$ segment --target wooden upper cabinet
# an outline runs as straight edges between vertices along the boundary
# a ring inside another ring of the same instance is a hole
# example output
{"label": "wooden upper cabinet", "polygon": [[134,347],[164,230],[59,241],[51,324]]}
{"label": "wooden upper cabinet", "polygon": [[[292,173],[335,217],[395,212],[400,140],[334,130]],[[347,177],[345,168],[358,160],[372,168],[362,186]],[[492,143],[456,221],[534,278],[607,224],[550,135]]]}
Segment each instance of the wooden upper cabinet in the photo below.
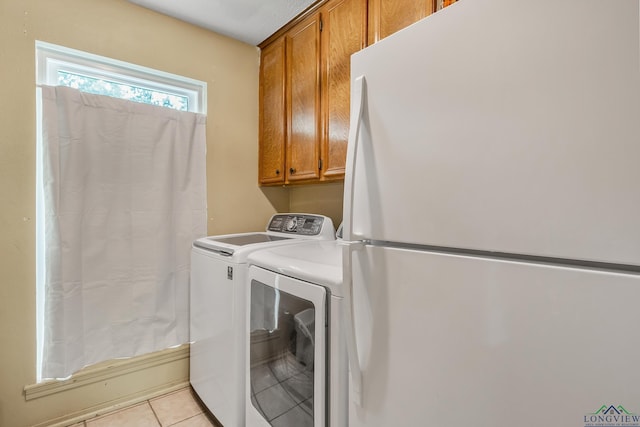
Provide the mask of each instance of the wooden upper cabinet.
{"label": "wooden upper cabinet", "polygon": [[429,15],[435,11],[435,6],[436,0],[369,0],[369,5],[368,20],[369,24],[368,35],[368,44],[373,44]]}
{"label": "wooden upper cabinet", "polygon": [[300,19],[272,37],[262,47],[260,73],[260,102],[259,183],[265,185],[300,183],[310,183],[343,179],[344,175],[349,124],[350,78],[350,56],[365,47],[367,35],[367,0],[329,0],[317,5]]}
{"label": "wooden upper cabinet", "polygon": [[350,99],[350,59],[352,54],[433,13],[437,3],[441,6],[453,0],[327,0],[315,4],[298,18],[285,26],[261,45],[260,94],[259,183],[265,185],[276,185],[294,183],[313,183],[336,180],[344,178],[349,127]]}
{"label": "wooden upper cabinet", "polygon": [[287,72],[289,133],[287,146],[288,182],[316,180],[321,181],[342,179],[344,175],[349,124],[350,76],[350,56],[366,46],[367,0],[329,0],[313,14],[294,27],[287,35]]}
{"label": "wooden upper cabinet", "polygon": [[344,178],[347,144],[349,129],[350,95],[350,63],[351,55],[365,47],[367,34],[367,0],[331,0],[321,9],[322,25],[322,105],[323,109],[322,160],[322,178],[327,180]]}
{"label": "wooden upper cabinet", "polygon": [[285,107],[285,40],[283,36],[261,50],[260,78],[260,89],[259,156],[259,183],[264,184],[274,184],[285,183],[285,142],[286,130]]}
{"label": "wooden upper cabinet", "polygon": [[286,69],[286,90],[288,129],[286,149],[287,169],[287,181],[292,182],[319,178],[320,133],[320,29],[321,22],[319,14],[314,14],[298,24],[285,36],[287,64]]}

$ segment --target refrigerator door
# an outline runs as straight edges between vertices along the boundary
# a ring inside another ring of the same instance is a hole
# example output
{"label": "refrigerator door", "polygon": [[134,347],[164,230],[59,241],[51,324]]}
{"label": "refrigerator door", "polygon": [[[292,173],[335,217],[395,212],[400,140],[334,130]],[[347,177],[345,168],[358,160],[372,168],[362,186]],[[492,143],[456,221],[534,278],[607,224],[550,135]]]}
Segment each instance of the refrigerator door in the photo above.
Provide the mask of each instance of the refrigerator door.
{"label": "refrigerator door", "polygon": [[616,425],[637,426],[640,421],[640,372],[637,368],[640,352],[637,330],[640,320],[638,305],[640,277],[636,275],[400,249],[369,246],[353,252],[356,332],[363,377],[362,406],[351,403],[349,427],[382,426],[494,427],[531,426],[583,427],[604,415],[618,416]]}
{"label": "refrigerator door", "polygon": [[[463,0],[352,56],[352,117],[357,117],[360,100],[363,106],[358,132],[352,127],[345,181],[345,210],[354,222],[345,216],[345,240],[376,240],[624,264],[640,265],[640,193],[637,188],[640,181],[640,130],[639,13],[637,0],[621,0],[604,7],[599,0],[582,0],[548,3],[531,1]],[[366,84],[356,82],[362,75]]]}

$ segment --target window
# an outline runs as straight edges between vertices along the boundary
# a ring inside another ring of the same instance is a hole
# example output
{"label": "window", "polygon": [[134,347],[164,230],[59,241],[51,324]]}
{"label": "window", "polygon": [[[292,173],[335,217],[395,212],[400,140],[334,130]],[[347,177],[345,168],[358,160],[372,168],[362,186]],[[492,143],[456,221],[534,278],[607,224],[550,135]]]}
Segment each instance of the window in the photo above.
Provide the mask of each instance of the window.
{"label": "window", "polygon": [[51,44],[37,41],[36,45],[37,75],[38,84],[69,86],[89,93],[103,95],[180,110],[206,114],[206,83],[188,78],[167,73]]}
{"label": "window", "polygon": [[[206,114],[206,83],[156,70],[47,43],[36,41],[36,85],[65,86],[75,88],[88,93],[103,95],[184,111]],[[44,242],[45,206],[42,182],[43,167],[42,162],[42,107],[41,90],[37,89],[36,93],[38,137],[37,148],[36,183],[36,274],[37,290],[36,294],[37,314],[37,382],[41,381],[44,321],[44,287],[45,275]]]}
{"label": "window", "polygon": [[58,85],[70,87],[86,92],[101,95],[105,95],[153,105],[176,109],[182,111],[188,111],[189,103],[189,97],[185,95],[181,95],[169,93],[144,87],[134,86],[130,84],[113,81],[60,70],[58,70]]}

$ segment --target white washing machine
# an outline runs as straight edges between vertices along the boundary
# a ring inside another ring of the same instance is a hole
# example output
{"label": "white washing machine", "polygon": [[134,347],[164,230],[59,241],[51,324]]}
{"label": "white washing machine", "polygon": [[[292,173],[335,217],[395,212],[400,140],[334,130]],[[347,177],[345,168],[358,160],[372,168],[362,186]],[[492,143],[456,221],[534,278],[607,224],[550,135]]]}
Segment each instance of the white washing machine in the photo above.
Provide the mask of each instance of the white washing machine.
{"label": "white washing machine", "polygon": [[265,232],[243,233],[205,237],[194,241],[191,257],[190,328],[191,353],[190,360],[190,382],[202,401],[225,427],[241,427],[245,425],[245,349],[247,284],[246,280],[248,268],[247,257],[252,252],[270,247],[294,245],[305,239],[320,240],[335,240],[335,230],[331,219],[320,215],[300,214],[276,214],[270,219]]}
{"label": "white washing machine", "polygon": [[246,368],[246,426],[251,427],[273,426],[280,427],[346,427],[348,423],[348,364],[346,348],[341,329],[342,305],[342,261],[341,240],[331,241],[306,242],[294,246],[270,248],[252,253],[248,258],[249,269],[248,282],[250,287],[247,344],[249,352]]}

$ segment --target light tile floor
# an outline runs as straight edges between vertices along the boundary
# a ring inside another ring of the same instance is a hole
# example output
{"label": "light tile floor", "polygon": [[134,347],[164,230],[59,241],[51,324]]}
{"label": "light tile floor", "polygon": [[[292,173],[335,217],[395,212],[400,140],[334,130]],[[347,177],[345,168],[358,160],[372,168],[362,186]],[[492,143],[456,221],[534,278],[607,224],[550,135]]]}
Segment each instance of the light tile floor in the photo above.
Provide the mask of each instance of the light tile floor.
{"label": "light tile floor", "polygon": [[216,427],[220,426],[199,400],[191,388],[187,387],[114,412],[78,423],[70,427],[192,427]]}

